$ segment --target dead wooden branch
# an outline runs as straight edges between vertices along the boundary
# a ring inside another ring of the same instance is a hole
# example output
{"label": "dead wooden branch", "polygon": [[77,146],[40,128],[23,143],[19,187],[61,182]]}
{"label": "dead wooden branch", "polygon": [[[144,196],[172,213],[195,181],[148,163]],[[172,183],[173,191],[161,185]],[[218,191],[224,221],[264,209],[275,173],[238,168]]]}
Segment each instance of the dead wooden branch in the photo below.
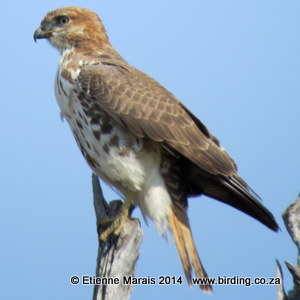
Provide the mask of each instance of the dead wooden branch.
{"label": "dead wooden branch", "polygon": [[[124,225],[119,237],[110,236],[105,243],[99,240],[99,244],[96,271],[96,277],[103,282],[110,281],[106,284],[95,284],[94,289],[93,300],[108,300],[129,299],[132,291],[132,286],[124,284],[123,277],[134,276],[136,262],[139,256],[139,249],[143,238],[143,234],[138,220],[128,220]],[[114,217],[117,213],[123,202],[119,200],[112,201],[108,204],[104,199],[99,181],[97,176],[93,173],[92,178],[94,200],[94,204],[97,221],[97,231],[99,236],[101,229],[100,224],[102,220]]]}
{"label": "dead wooden branch", "polygon": [[277,274],[281,279],[281,284],[278,288],[278,300],[300,300],[300,194],[295,202],[286,209],[282,216],[286,227],[288,231],[298,250],[297,265],[298,266],[294,266],[290,263],[286,261],[285,263],[293,278],[294,284],[293,289],[286,293],[284,289],[283,280],[283,275],[280,264],[277,260]]}

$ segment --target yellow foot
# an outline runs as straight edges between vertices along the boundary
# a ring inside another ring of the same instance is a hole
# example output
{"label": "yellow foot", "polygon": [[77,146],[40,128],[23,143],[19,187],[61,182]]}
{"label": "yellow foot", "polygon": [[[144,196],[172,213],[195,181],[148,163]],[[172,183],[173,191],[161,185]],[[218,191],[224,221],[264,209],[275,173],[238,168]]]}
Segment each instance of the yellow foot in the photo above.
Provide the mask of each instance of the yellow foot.
{"label": "yellow foot", "polygon": [[131,208],[132,194],[129,194],[125,199],[123,204],[119,212],[116,217],[110,219],[106,219],[100,222],[101,226],[106,227],[108,227],[101,233],[100,238],[102,241],[106,241],[109,235],[113,234],[118,236],[119,235],[121,231],[123,226],[129,217],[130,211],[131,213]]}
{"label": "yellow foot", "polygon": [[101,233],[100,238],[102,241],[106,241],[109,235],[113,234],[115,235],[119,235],[124,224],[128,218],[128,216],[119,214],[114,218],[110,219],[106,219],[101,222],[101,226],[105,226],[104,227],[108,225],[108,227]]}

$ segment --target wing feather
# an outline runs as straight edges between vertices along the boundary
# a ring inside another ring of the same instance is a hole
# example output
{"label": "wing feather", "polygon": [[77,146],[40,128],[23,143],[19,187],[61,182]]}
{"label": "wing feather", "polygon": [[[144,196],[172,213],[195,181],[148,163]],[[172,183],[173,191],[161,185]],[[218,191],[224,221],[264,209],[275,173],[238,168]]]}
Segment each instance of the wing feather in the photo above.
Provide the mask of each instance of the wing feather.
{"label": "wing feather", "polygon": [[168,152],[177,157],[180,155],[187,160],[186,164],[187,196],[193,196],[203,194],[228,204],[252,216],[273,230],[277,230],[278,226],[273,216],[258,200],[256,196],[244,181],[239,177],[235,163],[220,145],[218,140],[211,135],[203,123],[198,119],[173,95],[153,79],[122,61],[116,61],[116,63],[87,65],[82,70],[78,79],[78,89],[97,104],[111,117],[125,127],[136,136],[145,137],[161,143]]}
{"label": "wing feather", "polygon": [[125,126],[134,134],[140,137],[147,137],[155,141],[163,143],[165,147],[175,150],[209,173],[230,176],[236,174],[236,167],[233,161],[227,153],[221,148],[216,140],[209,132],[203,123],[199,120],[173,95],[149,76],[125,63],[117,62],[116,63],[87,65],[82,70],[79,76],[78,81],[79,88],[91,98],[95,100],[108,115]]}

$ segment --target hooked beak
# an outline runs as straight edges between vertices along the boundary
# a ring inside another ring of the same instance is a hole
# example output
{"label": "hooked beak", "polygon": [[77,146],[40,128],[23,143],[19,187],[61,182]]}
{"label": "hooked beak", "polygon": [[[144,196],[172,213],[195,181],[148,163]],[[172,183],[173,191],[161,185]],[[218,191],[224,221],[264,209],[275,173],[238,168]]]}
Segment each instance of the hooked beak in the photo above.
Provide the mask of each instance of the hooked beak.
{"label": "hooked beak", "polygon": [[45,31],[40,28],[42,27],[40,27],[34,32],[34,36],[33,36],[35,43],[37,39],[41,39],[50,37],[52,34],[52,32],[50,31]]}

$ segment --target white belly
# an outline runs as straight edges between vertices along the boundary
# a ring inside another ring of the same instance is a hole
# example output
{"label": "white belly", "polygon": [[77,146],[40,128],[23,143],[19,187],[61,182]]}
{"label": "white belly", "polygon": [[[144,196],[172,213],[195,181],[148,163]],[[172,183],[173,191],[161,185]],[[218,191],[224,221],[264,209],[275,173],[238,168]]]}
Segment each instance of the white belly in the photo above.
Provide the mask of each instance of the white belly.
{"label": "white belly", "polygon": [[[166,233],[168,221],[168,217],[171,207],[171,200],[160,171],[161,165],[161,150],[160,145],[149,140],[138,138],[133,135],[107,116],[103,111],[99,113],[99,122],[95,122],[92,114],[87,114],[78,97],[72,89],[72,85],[63,82],[64,92],[59,86],[61,78],[57,78],[56,83],[56,97],[62,113],[68,122],[79,147],[86,160],[95,173],[102,179],[118,190],[125,196],[129,192],[134,192],[134,201],[140,208],[144,217],[150,217],[154,222],[156,226],[161,233]],[[149,147],[156,150],[148,152]]]}

